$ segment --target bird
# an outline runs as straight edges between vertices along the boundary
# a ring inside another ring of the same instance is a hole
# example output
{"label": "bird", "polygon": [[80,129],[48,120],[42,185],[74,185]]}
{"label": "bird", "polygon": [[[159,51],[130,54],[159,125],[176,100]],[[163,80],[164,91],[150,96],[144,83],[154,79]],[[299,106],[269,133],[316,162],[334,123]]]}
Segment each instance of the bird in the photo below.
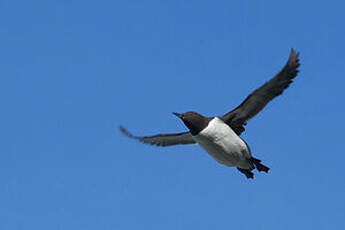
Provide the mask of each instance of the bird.
{"label": "bird", "polygon": [[220,116],[207,117],[193,111],[181,113],[174,112],[173,114],[182,120],[188,131],[179,133],[161,134],[150,136],[135,136],[122,126],[119,127],[121,132],[126,136],[130,138],[136,139],[144,143],[159,146],[165,146],[198,144],[210,155],[218,162],[229,167],[235,167],[249,179],[253,179],[254,175],[253,170],[255,169],[260,172],[268,172],[271,168],[261,163],[260,159],[253,157],[248,144],[240,137],[244,131],[248,121],[256,115],[274,98],[282,94],[285,89],[293,82],[299,71],[298,67],[300,66],[299,54],[292,47],[288,60],[281,70],[275,76],[258,88],[249,94],[241,104],[230,111]]}

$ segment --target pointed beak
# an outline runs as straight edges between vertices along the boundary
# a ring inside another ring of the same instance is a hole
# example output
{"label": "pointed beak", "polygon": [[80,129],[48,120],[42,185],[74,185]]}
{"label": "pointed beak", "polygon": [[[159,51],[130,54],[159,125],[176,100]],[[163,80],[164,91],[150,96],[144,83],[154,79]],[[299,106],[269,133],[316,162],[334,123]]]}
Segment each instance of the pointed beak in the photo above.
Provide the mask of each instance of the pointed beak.
{"label": "pointed beak", "polygon": [[181,118],[181,114],[179,113],[173,112],[174,115],[180,118]]}

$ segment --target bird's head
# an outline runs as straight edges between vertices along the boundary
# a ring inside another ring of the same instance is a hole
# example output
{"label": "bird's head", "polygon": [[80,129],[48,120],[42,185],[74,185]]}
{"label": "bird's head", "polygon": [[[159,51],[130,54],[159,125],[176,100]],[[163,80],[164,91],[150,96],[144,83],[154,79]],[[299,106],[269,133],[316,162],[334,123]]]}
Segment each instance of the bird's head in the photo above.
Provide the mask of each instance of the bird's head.
{"label": "bird's head", "polygon": [[174,112],[173,114],[182,120],[187,127],[190,131],[192,135],[196,135],[208,125],[208,122],[212,119],[210,118],[204,117],[204,116],[198,113],[191,111],[183,113],[178,113]]}

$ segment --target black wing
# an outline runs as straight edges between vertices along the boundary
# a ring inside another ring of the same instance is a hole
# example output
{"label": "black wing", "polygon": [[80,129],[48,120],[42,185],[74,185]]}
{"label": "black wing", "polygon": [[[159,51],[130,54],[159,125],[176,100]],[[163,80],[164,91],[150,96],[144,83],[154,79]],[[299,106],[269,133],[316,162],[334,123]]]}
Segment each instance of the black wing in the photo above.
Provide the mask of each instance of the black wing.
{"label": "black wing", "polygon": [[222,116],[221,119],[226,123],[239,135],[244,131],[244,126],[247,122],[250,119],[260,112],[272,99],[280,95],[289,86],[293,79],[297,76],[298,72],[299,62],[299,54],[293,49],[291,49],[291,53],[287,62],[283,69],[274,77],[259,88],[252,92],[238,107]]}
{"label": "black wing", "polygon": [[124,128],[125,127],[120,126],[120,131],[125,135],[131,138],[133,138],[145,143],[158,146],[167,146],[183,144],[194,144],[196,143],[189,132],[178,133],[172,134],[160,134],[152,136],[134,136]]}

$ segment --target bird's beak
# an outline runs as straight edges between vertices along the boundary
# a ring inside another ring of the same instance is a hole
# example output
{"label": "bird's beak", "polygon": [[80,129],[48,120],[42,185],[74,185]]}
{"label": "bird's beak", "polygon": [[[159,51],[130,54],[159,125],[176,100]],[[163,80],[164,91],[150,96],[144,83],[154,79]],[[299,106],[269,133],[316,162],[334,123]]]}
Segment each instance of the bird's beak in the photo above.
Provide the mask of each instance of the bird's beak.
{"label": "bird's beak", "polygon": [[181,114],[179,113],[173,112],[174,115],[180,118],[181,118]]}

